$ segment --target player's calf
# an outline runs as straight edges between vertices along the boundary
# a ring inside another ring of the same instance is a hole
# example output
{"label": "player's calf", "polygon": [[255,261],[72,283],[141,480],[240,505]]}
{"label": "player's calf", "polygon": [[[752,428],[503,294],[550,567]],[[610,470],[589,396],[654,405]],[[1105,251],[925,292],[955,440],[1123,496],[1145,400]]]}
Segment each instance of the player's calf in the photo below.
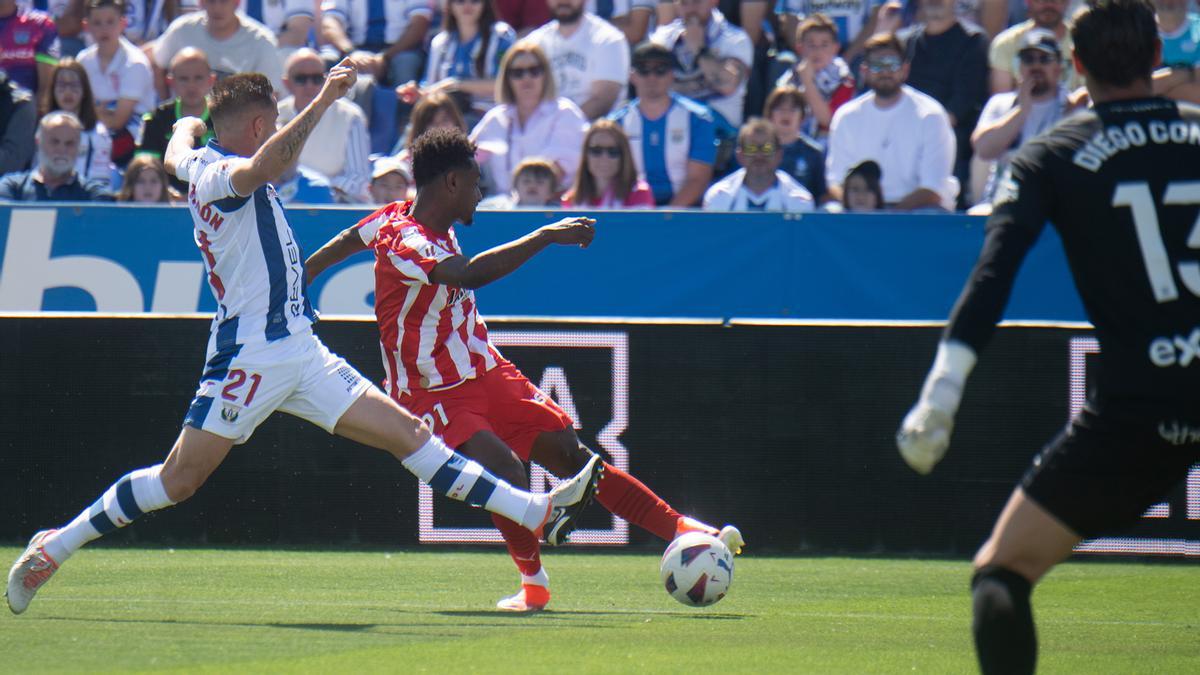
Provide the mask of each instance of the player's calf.
{"label": "player's calf", "polygon": [[1030,600],[1032,585],[1024,576],[1000,566],[985,566],[977,571],[972,579],[973,617],[972,629],[981,671],[983,675],[1033,673],[1036,665],[1037,643]]}

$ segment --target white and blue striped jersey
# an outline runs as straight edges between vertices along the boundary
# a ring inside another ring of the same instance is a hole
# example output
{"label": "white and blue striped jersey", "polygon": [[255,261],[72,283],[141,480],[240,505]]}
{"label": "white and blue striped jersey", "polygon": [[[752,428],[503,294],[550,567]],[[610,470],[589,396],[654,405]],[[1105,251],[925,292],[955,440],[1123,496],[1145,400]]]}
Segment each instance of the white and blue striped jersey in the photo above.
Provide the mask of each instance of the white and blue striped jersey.
{"label": "white and blue striped jersey", "polygon": [[201,252],[211,290],[218,304],[209,345],[209,354],[265,345],[308,330],[316,318],[307,294],[302,253],[285,215],[282,203],[271,184],[263,185],[247,196],[238,195],[231,184],[231,173],[236,166],[249,160],[232,154],[213,141],[195,150],[177,165],[178,178],[189,183],[188,206],[194,222],[194,239]]}

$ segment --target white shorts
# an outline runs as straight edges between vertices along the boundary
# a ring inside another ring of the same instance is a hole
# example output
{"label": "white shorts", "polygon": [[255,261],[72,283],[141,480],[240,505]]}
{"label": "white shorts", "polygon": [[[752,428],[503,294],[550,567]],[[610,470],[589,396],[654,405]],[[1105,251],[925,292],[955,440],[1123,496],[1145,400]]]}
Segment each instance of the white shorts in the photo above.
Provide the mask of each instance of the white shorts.
{"label": "white shorts", "polygon": [[277,345],[255,350],[242,357],[237,351],[212,354],[183,424],[232,440],[237,444],[247,441],[257,426],[276,410],[288,413],[309,421],[332,433],[342,415],[372,384],[342,358],[330,352],[312,332],[290,336]]}

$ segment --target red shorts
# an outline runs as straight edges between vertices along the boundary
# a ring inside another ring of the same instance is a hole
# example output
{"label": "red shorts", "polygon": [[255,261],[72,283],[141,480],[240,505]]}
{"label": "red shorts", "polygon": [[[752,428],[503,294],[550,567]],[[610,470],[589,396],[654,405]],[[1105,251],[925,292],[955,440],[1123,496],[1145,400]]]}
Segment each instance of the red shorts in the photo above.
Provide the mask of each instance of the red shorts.
{"label": "red shorts", "polygon": [[481,376],[445,390],[429,391],[422,390],[399,396],[398,403],[423,420],[450,447],[457,448],[481,431],[492,431],[524,461],[528,462],[531,449],[538,435],[573,427],[573,421],[552,399],[537,388],[510,362],[502,360],[498,365]]}

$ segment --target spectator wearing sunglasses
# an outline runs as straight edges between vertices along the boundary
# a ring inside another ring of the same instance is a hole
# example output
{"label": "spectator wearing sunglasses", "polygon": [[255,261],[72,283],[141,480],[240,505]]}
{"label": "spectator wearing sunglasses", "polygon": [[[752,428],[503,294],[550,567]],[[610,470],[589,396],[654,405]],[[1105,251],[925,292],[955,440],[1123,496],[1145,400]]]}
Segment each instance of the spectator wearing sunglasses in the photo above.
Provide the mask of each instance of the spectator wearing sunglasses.
{"label": "spectator wearing sunglasses", "polygon": [[527,157],[542,157],[552,163],[566,185],[571,183],[578,165],[587,121],[579,107],[569,100],[558,96],[546,55],[538,45],[523,39],[509,49],[502,61],[496,94],[499,104],[487,113],[471,132],[470,139],[478,147],[477,158],[489,184],[488,194],[509,194],[513,170]]}
{"label": "spectator wearing sunglasses", "polygon": [[867,41],[861,74],[870,91],[842,106],[833,117],[826,166],[826,178],[831,198],[841,201],[842,182],[850,168],[869,158],[881,166],[884,199],[895,210],[938,209],[953,210],[959,189],[959,182],[952,174],[956,153],[955,136],[945,109],[935,99],[904,84],[908,74],[903,47],[893,33],[874,35]]}
{"label": "spectator wearing sunglasses", "polygon": [[[368,189],[371,177],[371,168],[369,160],[369,140],[365,115],[358,106],[344,99],[337,99],[321,118],[303,147],[300,157],[301,165],[325,178],[331,187],[338,203],[364,203],[369,200]],[[291,96],[280,102],[278,124],[282,126],[292,119],[312,101],[322,89],[326,77],[325,62],[317,52],[308,48],[302,48],[293,53],[285,63],[284,84]]]}
{"label": "spectator wearing sunglasses", "polygon": [[737,161],[743,167],[711,186],[704,195],[703,208],[707,211],[720,211],[807,212],[814,210],[814,199],[812,194],[785,172],[779,169],[784,155],[779,136],[771,123],[761,118],[751,118],[739,129],[736,152]]}
{"label": "spectator wearing sunglasses", "polygon": [[1068,92],[1060,79],[1063,63],[1059,44],[1052,32],[1041,30],[1027,32],[1022,48],[1018,54],[1020,63],[1017,91],[999,93],[991,97],[986,104],[971,138],[978,159],[992,162],[987,183],[978,204],[990,204],[996,188],[997,178],[1007,166],[1008,161],[1021,145],[1050,128],[1069,111]]}
{"label": "spectator wearing sunglasses", "polygon": [[637,169],[634,164],[628,139],[620,126],[610,120],[599,120],[591,125],[583,141],[584,154],[573,186],[562,198],[563,206],[603,208],[651,208],[655,205],[653,194],[645,181],[638,178]]}
{"label": "spectator wearing sunglasses", "polygon": [[691,207],[699,203],[712,178],[717,151],[714,119],[711,111],[701,104],[672,92],[676,59],[670,50],[660,44],[645,42],[633,50],[631,78],[637,97],[609,117],[621,126],[629,140],[634,161],[641,179],[648,183],[658,206]]}

